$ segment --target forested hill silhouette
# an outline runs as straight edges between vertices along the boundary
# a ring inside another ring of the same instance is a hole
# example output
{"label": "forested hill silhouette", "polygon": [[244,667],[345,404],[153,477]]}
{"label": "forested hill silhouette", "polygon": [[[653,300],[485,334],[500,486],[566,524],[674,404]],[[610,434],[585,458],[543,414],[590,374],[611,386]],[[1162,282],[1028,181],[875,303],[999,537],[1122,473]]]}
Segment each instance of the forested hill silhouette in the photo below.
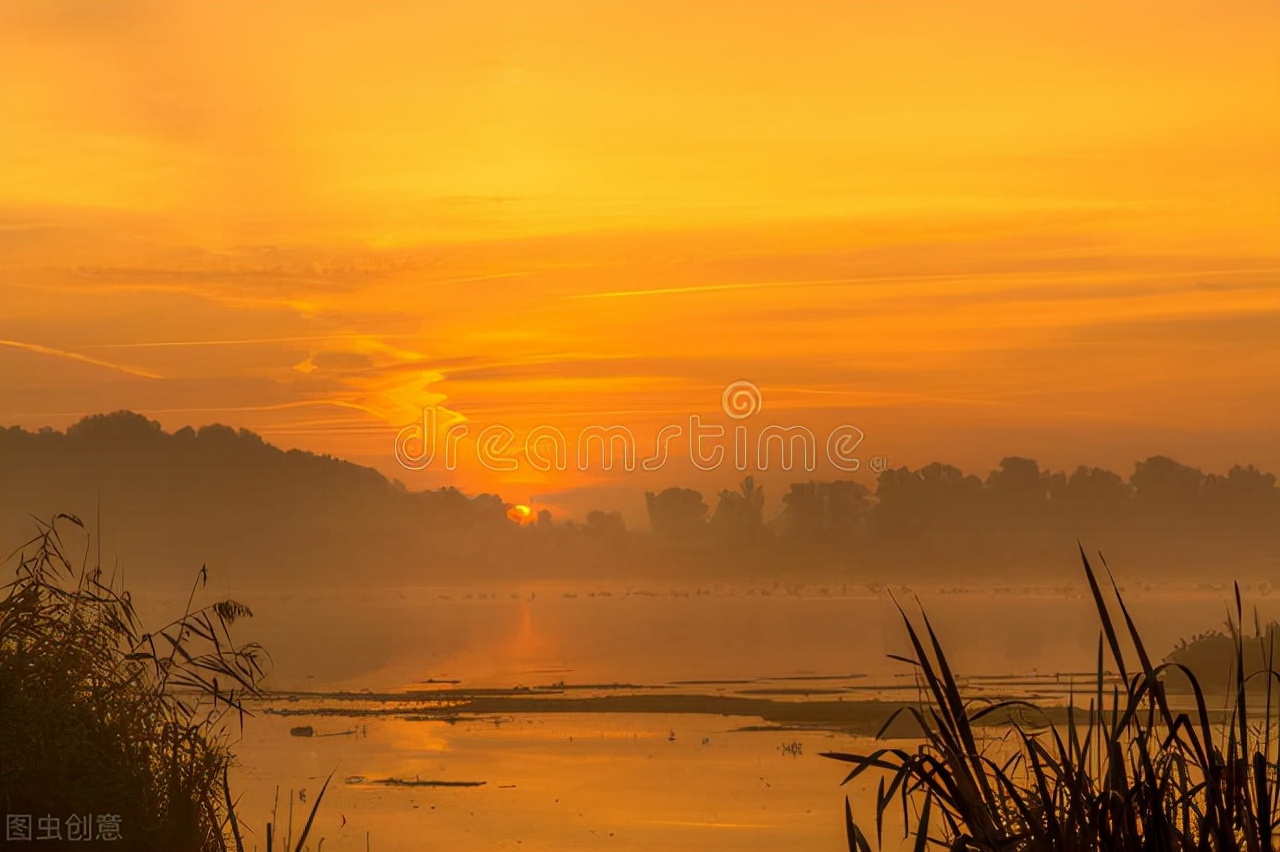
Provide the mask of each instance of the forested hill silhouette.
{"label": "forested hill silhouette", "polygon": [[552,522],[549,515],[523,526],[507,518],[508,506],[496,495],[469,496],[453,488],[412,492],[376,471],[328,456],[277,449],[252,432],[216,425],[167,433],[156,423],[131,412],[89,416],[63,431],[0,428],[0,543],[7,551],[27,540],[34,528],[30,516],[76,513],[94,530],[100,505],[105,563],[117,555],[132,582],[172,582],[205,562],[238,585],[466,583],[488,579],[583,578],[843,579],[849,582],[1056,583],[1074,577],[1073,546],[1077,539],[1125,562],[1127,576],[1213,583],[1224,577],[1271,578],[1280,562],[1280,490],[1273,475],[1245,466],[1212,476],[1158,455],[1139,463],[1127,479],[1110,471],[1083,467],[1070,474],[1046,471],[1030,459],[1008,458],[984,479],[941,463],[882,472],[873,491],[853,480],[794,482],[768,512],[765,493],[752,479],[709,498],[694,489],[675,487],[646,495],[651,530],[629,531],[617,512],[592,511],[583,522]]}

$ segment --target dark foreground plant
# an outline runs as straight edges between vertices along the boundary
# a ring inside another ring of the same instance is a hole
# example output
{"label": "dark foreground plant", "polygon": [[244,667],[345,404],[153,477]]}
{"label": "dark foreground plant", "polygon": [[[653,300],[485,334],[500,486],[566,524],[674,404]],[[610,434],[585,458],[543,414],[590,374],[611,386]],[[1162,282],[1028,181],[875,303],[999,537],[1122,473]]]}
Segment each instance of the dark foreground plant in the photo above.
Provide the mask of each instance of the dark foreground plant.
{"label": "dark foreground plant", "polygon": [[[206,852],[243,847],[227,777],[232,758],[228,743],[230,722],[244,722],[244,698],[259,695],[262,649],[254,644],[235,646],[229,626],[252,613],[243,604],[227,599],[193,610],[196,593],[208,578],[202,567],[182,617],[153,632],[143,632],[129,595],[104,578],[99,567],[79,566],[68,560],[59,527],[84,525],[72,515],[58,515],[16,554],[16,577],[4,587],[0,610],[0,719],[4,761],[0,762],[0,804],[5,814],[85,818],[89,835],[107,848]],[[297,847],[302,850],[315,807]],[[121,843],[108,840],[117,830]]]}
{"label": "dark foreground plant", "polygon": [[[921,708],[907,708],[921,728],[923,741],[917,749],[881,748],[866,754],[828,753],[823,756],[854,764],[843,784],[872,769],[884,771],[876,795],[876,837],[881,843],[885,813],[899,805],[916,851],[932,846],[987,852],[1084,852],[1088,850],[1141,850],[1179,852],[1274,852],[1280,819],[1280,759],[1273,685],[1279,681],[1274,645],[1266,649],[1263,698],[1251,690],[1243,663],[1243,612],[1238,585],[1230,630],[1237,656],[1232,694],[1223,713],[1211,713],[1196,675],[1177,663],[1153,664],[1110,572],[1103,561],[1123,626],[1121,634],[1091,564],[1081,549],[1084,569],[1101,622],[1096,685],[1085,709],[1068,705],[1065,724],[1055,725],[1031,703],[1015,700],[982,703],[965,701],[927,615],[920,630],[902,613],[916,658],[902,660],[917,667],[927,698]],[[1162,680],[1175,669],[1190,682],[1194,707],[1184,711],[1171,705]],[[870,852],[870,842],[854,820],[846,797],[846,825],[850,852]],[[1006,737],[979,742],[978,725],[1011,714]],[[1104,639],[1119,678],[1108,690],[1104,666]],[[1122,634],[1127,634],[1130,656],[1122,650]]]}

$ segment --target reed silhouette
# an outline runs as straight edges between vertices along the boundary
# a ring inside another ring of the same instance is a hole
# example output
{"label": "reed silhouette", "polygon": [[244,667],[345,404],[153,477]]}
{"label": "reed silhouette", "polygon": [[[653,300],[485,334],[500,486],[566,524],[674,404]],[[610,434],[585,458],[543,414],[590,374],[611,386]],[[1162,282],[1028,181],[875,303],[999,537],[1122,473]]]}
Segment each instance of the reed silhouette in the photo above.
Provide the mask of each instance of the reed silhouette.
{"label": "reed silhouette", "polygon": [[[1089,850],[1272,852],[1280,819],[1280,757],[1274,685],[1280,681],[1275,632],[1265,633],[1264,669],[1247,674],[1242,599],[1236,586],[1235,612],[1228,625],[1235,661],[1229,705],[1223,714],[1213,714],[1194,671],[1179,662],[1153,663],[1109,570],[1105,569],[1115,602],[1109,602],[1083,548],[1080,555],[1101,623],[1095,684],[1084,710],[1069,704],[1065,723],[1056,723],[1029,701],[967,702],[926,614],[922,628],[901,612],[915,656],[901,659],[916,669],[925,693],[922,705],[905,710],[918,724],[923,742],[915,749],[884,747],[865,753],[826,752],[823,756],[854,765],[842,784],[873,770],[884,771],[876,793],[875,837],[882,844],[885,815],[900,803],[907,835],[914,835],[915,850],[937,847],[978,852],[1083,852]],[[1176,671],[1186,680],[1195,701],[1191,711],[1179,710],[1166,694],[1165,675]],[[1004,738],[981,741],[977,725],[993,714],[1015,713]],[[850,852],[869,852],[871,846],[846,797],[845,816]],[[1120,681],[1107,678],[1105,647]],[[1265,684],[1259,699],[1249,687],[1254,679]]]}
{"label": "reed silhouette", "polygon": [[[247,606],[229,598],[195,608],[196,593],[207,584],[208,571],[201,567],[182,616],[153,631],[143,630],[129,593],[88,562],[87,538],[83,561],[78,566],[68,557],[64,531],[85,528],[77,516],[62,514],[38,525],[38,534],[9,558],[16,576],[4,586],[0,612],[0,736],[4,743],[4,760],[0,770],[0,803],[7,814],[108,815],[115,821],[123,847],[141,852],[211,852],[245,848],[229,782],[231,725],[244,723],[246,698],[259,696],[265,651],[255,644],[235,645],[230,626],[252,614]],[[295,848],[301,851],[325,791],[321,788]],[[267,850],[273,848],[274,826],[267,825]],[[102,839],[98,846],[114,849],[113,840]]]}

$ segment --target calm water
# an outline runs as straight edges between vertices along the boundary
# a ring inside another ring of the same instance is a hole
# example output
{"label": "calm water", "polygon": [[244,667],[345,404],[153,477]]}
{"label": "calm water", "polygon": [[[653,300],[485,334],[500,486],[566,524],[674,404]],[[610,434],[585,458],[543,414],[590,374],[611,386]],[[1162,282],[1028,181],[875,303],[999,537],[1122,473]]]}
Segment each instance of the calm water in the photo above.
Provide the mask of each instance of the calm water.
{"label": "calm water", "polygon": [[[349,720],[264,717],[252,721],[240,750],[245,762],[236,788],[245,793],[243,814],[259,832],[280,784],[280,813],[285,815],[291,788],[305,787],[309,803],[329,772],[336,770],[312,839],[325,836],[324,850],[364,850],[366,830],[374,850],[564,850],[569,849],[662,850],[715,850],[842,849],[842,765],[816,756],[822,749],[857,746],[853,738],[794,732],[735,733],[732,729],[756,720],[706,716],[566,714],[519,717],[499,724],[389,721],[369,721],[366,736],[290,738],[289,726],[311,721],[319,732],[347,728]],[[387,778],[487,782],[481,787],[384,787],[372,782]],[[295,825],[307,806],[295,800]]]}
{"label": "calm water", "polygon": [[[271,685],[279,689],[396,688],[427,679],[458,679],[470,686],[536,685],[562,681],[581,683],[656,683],[685,680],[837,673],[889,674],[903,670],[885,655],[908,651],[901,618],[887,594],[872,594],[862,587],[671,588],[542,586],[521,588],[352,590],[289,594],[210,589],[210,594],[240,597],[255,610],[255,618],[236,626],[237,638],[261,640],[275,659]],[[1099,627],[1092,601],[1083,587],[1067,589],[1015,589],[962,592],[920,589],[918,594],[958,671],[976,673],[1043,673],[1094,669]],[[1124,595],[1150,649],[1162,655],[1182,637],[1223,625],[1230,590],[1129,588]],[[1280,614],[1280,598],[1271,590],[1246,595],[1264,619]],[[898,591],[897,598],[910,613],[916,605],[911,592]]]}
{"label": "calm water", "polygon": [[[254,716],[237,747],[243,813],[264,849],[262,830],[279,787],[278,819],[284,824],[293,792],[294,822],[300,825],[326,775],[335,773],[312,839],[336,851],[371,849],[843,850],[842,802],[847,791],[868,827],[875,781],[847,789],[839,787],[844,765],[817,757],[820,751],[865,748],[867,740],[821,732],[739,731],[759,719],[703,715],[597,714],[529,714],[459,722],[325,716]],[[240,636],[260,640],[273,652],[275,688],[395,690],[428,681],[459,681],[462,687],[567,684],[672,684],[681,691],[742,690],[744,685],[692,685],[679,682],[867,674],[867,683],[891,684],[904,668],[884,655],[907,652],[899,614],[887,597],[860,589],[539,587],[519,588],[360,590],[304,595],[242,595],[256,613]],[[1097,618],[1084,590],[1012,590],[960,593],[933,589],[920,595],[959,672],[975,675],[1091,671],[1097,650]],[[1221,590],[1129,589],[1125,597],[1150,647],[1162,654],[1181,636],[1222,625],[1229,593]],[[481,786],[385,786],[384,780],[486,782]],[[1276,617],[1280,598],[1254,594],[1262,618]],[[295,725],[312,725],[317,733],[351,735],[290,737]]]}

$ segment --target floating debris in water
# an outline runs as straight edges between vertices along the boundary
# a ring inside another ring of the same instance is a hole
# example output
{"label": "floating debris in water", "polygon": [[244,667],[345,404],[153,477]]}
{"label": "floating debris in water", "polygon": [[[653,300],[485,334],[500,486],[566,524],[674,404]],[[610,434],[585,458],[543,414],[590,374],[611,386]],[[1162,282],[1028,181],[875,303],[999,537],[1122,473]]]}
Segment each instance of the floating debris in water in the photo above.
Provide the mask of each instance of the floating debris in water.
{"label": "floating debris in water", "polygon": [[396,787],[477,787],[487,785],[486,781],[421,780],[419,776],[412,779],[393,778],[375,779],[369,779],[363,776],[348,776],[344,782],[350,785],[365,784]]}
{"label": "floating debris in water", "polygon": [[[325,737],[348,736],[357,735],[360,731],[355,728],[345,730],[326,733],[317,733],[313,726],[298,726],[290,729],[290,735],[297,737]],[[367,726],[365,726],[365,734],[367,737]]]}

